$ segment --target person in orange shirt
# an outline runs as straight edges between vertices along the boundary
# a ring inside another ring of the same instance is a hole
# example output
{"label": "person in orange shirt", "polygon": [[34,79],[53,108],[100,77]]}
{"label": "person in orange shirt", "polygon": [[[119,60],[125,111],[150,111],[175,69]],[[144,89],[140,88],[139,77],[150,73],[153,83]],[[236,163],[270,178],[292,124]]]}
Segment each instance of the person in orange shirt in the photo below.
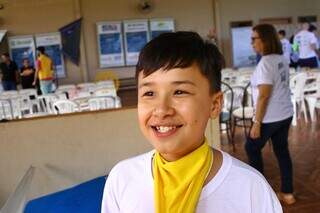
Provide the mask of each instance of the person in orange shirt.
{"label": "person in orange shirt", "polygon": [[53,70],[53,63],[51,58],[45,53],[45,49],[43,46],[39,46],[37,49],[37,50],[39,53],[37,61],[37,66],[34,80],[33,85],[37,84],[36,83],[37,78],[39,78],[40,85],[40,89],[42,93],[43,94],[47,94],[52,92],[53,76],[54,71]]}

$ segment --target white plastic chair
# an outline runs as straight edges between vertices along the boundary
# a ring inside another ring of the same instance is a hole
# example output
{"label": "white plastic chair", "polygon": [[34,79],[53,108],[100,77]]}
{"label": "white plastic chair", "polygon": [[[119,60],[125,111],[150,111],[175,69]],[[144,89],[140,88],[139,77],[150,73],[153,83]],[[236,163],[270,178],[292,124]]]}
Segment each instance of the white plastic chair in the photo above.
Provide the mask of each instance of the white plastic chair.
{"label": "white plastic chair", "polygon": [[98,86],[102,86],[107,87],[107,86],[115,88],[114,81],[112,80],[107,80],[103,81],[100,81],[95,84]]}
{"label": "white plastic chair", "polygon": [[60,85],[57,89],[57,91],[66,91],[71,89],[75,89],[76,87],[76,85],[72,84],[68,84],[70,85]]}
{"label": "white plastic chair", "polygon": [[87,98],[91,96],[91,93],[87,91],[79,91],[81,92],[77,93],[78,94],[74,97],[72,98]]}
{"label": "white plastic chair", "polygon": [[63,114],[77,112],[79,108],[78,109],[78,105],[74,102],[69,100],[59,100],[53,103],[53,109],[56,115],[57,114]]}
{"label": "white plastic chair", "polygon": [[115,108],[121,108],[122,106],[121,98],[118,96],[116,96],[115,99]]}
{"label": "white plastic chair", "polygon": [[97,89],[97,85],[94,83],[80,83],[82,84],[78,84],[77,86],[80,90],[82,92],[89,92],[91,94]]}
{"label": "white plastic chair", "polygon": [[88,82],[90,83],[83,83],[77,84],[77,87],[81,88],[94,87],[96,86],[96,84],[92,82]]}
{"label": "white plastic chair", "polygon": [[2,97],[6,98],[10,98],[10,97],[18,95],[18,91],[14,90],[10,90],[12,91],[3,91],[0,95]]}
{"label": "white plastic chair", "polygon": [[[308,75],[304,72],[301,72],[297,74],[290,79],[290,87],[292,91],[291,100],[293,104],[294,114],[292,124],[294,127],[296,124],[298,115],[300,116],[301,111],[303,111],[305,120],[305,122],[308,122],[306,107],[304,100],[304,88],[306,84],[307,76]],[[298,109],[297,111],[297,107],[298,105]]]}
{"label": "white plastic chair", "polygon": [[103,87],[94,91],[94,96],[110,96],[115,97],[117,96],[115,88],[109,87]]}
{"label": "white plastic chair", "polygon": [[316,120],[315,111],[316,108],[320,108],[320,73],[317,73],[316,82],[316,92],[314,94],[306,95],[305,94],[305,98],[307,102],[310,114],[311,120],[311,121],[315,121]]}
{"label": "white plastic chair", "polygon": [[37,90],[35,89],[29,88],[31,89],[25,89],[19,90],[18,94],[19,93],[21,95],[27,95],[37,97]]}
{"label": "white plastic chair", "polygon": [[[26,97],[27,96],[28,96],[32,105],[33,106],[31,107],[36,106],[37,110],[38,113],[40,110],[40,103],[38,99],[37,100],[38,93],[37,95],[37,90],[35,89],[29,88],[31,89],[23,89],[18,92],[20,96],[21,95]],[[33,96],[33,100],[32,98]]]}
{"label": "white plastic chair", "polygon": [[10,100],[6,99],[0,99],[0,120],[7,119],[5,120],[9,120],[13,119],[13,114]]}
{"label": "white plastic chair", "polygon": [[43,110],[43,112],[50,114],[55,114],[55,112],[53,108],[53,103],[59,100],[60,100],[58,95],[54,94],[51,93],[51,94],[42,95],[37,97],[38,101],[39,100],[41,107]]}
{"label": "white plastic chair", "polygon": [[[233,89],[234,98],[233,101],[233,109],[234,109],[232,113],[233,119],[233,126],[234,124],[233,130],[233,134],[234,134],[236,126],[240,126],[244,128],[245,137],[246,136],[248,136],[252,120],[254,116],[254,110],[251,91],[250,83],[248,83],[245,87],[241,87],[239,86],[231,88]],[[250,124],[247,124],[248,121],[250,121]]]}
{"label": "white plastic chair", "polygon": [[76,85],[72,84],[68,84],[70,85],[62,85],[58,87],[55,91],[56,95],[57,94],[65,93],[68,97],[73,96],[69,94],[71,93],[75,93],[73,92],[77,90],[77,89]]}
{"label": "white plastic chair", "polygon": [[89,108],[91,111],[98,110],[113,108],[115,108],[116,107],[115,98],[111,96],[101,96],[99,97],[95,97],[91,98],[88,100],[89,106]]}

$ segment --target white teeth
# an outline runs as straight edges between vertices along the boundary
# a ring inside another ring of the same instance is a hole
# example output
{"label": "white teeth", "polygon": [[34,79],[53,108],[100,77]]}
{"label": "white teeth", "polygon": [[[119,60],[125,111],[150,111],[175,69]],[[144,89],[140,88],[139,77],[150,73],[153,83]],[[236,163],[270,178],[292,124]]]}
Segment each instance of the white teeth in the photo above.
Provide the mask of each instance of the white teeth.
{"label": "white teeth", "polygon": [[172,130],[176,128],[175,126],[169,126],[171,127],[167,126],[156,126],[157,131],[161,133],[165,133]]}

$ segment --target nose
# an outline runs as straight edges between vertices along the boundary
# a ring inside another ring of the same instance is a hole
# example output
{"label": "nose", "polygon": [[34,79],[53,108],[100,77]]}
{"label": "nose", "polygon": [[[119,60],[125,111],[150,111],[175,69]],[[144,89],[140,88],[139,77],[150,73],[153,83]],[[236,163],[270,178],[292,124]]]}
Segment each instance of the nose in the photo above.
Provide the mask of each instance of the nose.
{"label": "nose", "polygon": [[154,107],[153,114],[155,116],[159,118],[163,118],[174,115],[175,110],[174,109],[172,102],[169,97],[161,97],[163,98],[159,98],[159,99],[156,103]]}

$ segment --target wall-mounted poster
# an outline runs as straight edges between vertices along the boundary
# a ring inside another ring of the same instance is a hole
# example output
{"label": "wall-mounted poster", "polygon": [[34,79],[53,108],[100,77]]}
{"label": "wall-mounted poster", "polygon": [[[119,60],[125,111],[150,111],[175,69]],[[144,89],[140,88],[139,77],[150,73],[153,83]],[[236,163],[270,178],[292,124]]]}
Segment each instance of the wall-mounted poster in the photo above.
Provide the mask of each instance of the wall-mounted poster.
{"label": "wall-mounted poster", "polygon": [[98,23],[97,24],[98,42],[99,56],[99,60],[100,68],[112,67],[119,66],[124,66],[124,61],[123,40],[122,35],[121,22],[100,22]]}
{"label": "wall-mounted poster", "polygon": [[34,40],[32,35],[27,35],[29,36],[18,36],[10,37],[8,38],[9,46],[9,53],[13,61],[17,63],[19,69],[21,68],[23,63],[23,59],[29,59],[31,67],[32,66],[34,66],[35,56],[35,47]]}
{"label": "wall-mounted poster", "polygon": [[242,67],[246,67],[255,66],[256,64],[256,54],[253,49],[251,45],[251,40],[252,28],[251,26],[247,26],[245,27],[239,27],[231,28],[232,40],[233,61],[233,66],[237,68]]}
{"label": "wall-mounted poster", "polygon": [[168,32],[173,32],[175,29],[174,25],[174,21],[175,20],[167,18],[169,19],[151,19],[150,22],[151,40],[152,39],[163,33]]}
{"label": "wall-mounted poster", "polygon": [[61,37],[60,33],[56,32],[57,33],[40,34],[36,35],[36,39],[35,37],[37,47],[42,46],[44,46],[46,52],[50,57],[53,61],[54,69],[56,73],[56,77],[61,78],[66,77],[65,70],[64,62],[61,50],[62,46],[61,41]]}
{"label": "wall-mounted poster", "polygon": [[126,60],[126,65],[136,65],[140,51],[149,40],[148,25],[148,20],[127,20],[129,21],[124,21],[125,46]]}

